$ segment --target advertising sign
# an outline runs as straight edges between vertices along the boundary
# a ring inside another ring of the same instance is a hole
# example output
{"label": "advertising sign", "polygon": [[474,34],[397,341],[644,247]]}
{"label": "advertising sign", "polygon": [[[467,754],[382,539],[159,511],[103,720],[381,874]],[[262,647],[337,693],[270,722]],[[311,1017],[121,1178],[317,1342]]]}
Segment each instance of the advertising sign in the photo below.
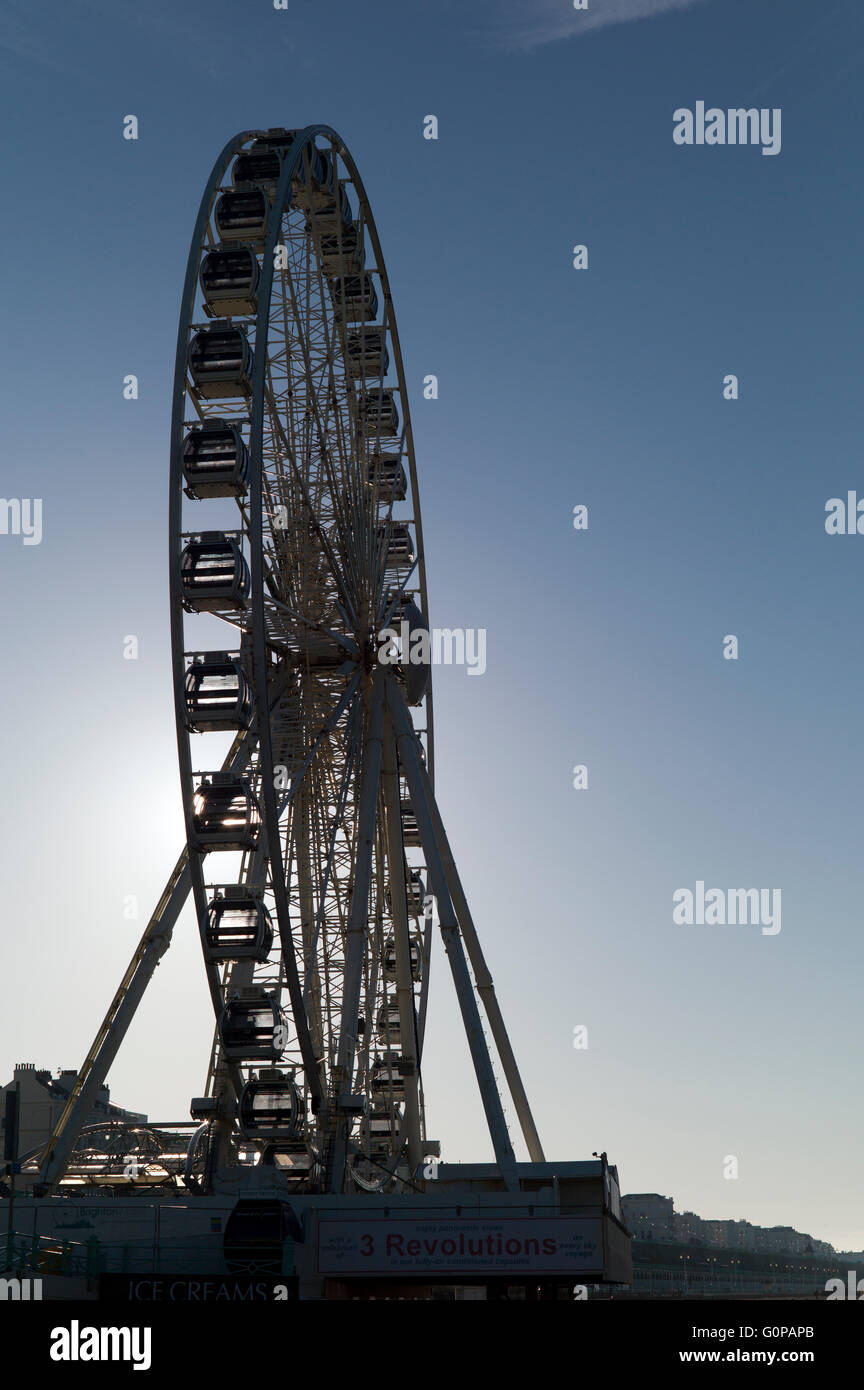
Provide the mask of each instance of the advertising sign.
{"label": "advertising sign", "polygon": [[603,1265],[601,1222],[599,1218],[487,1218],[402,1220],[371,1217],[357,1220],[320,1220],[318,1228],[318,1269],[321,1274],[442,1273],[508,1275],[520,1273],[602,1275]]}

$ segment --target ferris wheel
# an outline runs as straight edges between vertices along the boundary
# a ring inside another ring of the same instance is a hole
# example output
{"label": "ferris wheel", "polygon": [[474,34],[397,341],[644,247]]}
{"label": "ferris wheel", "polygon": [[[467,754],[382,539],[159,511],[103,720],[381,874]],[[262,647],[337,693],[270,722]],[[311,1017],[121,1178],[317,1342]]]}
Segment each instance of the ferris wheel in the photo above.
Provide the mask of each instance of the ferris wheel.
{"label": "ferris wheel", "polygon": [[[190,252],[179,330],[171,453],[171,603],[177,726],[192,887],[217,1027],[195,1166],[239,1125],[239,1140],[259,1149],[301,1185],[326,1183],[341,1137],[342,1163],[359,1186],[387,1184],[403,1151],[416,1169],[425,1143],[420,1060],[431,929],[415,818],[385,711],[385,672],[378,664],[378,633],[396,619],[422,624],[428,611],[419,501],[405,379],[386,271],[367,197],[351,157],[334,131],[313,127],[243,134],[223,150],[204,192]],[[401,683],[413,706],[426,764],[432,763],[431,692],[427,667]],[[216,771],[198,756],[201,733],[234,737]]]}
{"label": "ferris wheel", "polygon": [[94,1087],[105,1074],[191,888],[215,1025],[205,1092],[191,1103],[198,1126],[187,1153],[185,1183],[204,1192],[224,1167],[271,1166],[287,1186],[307,1192],[416,1190],[434,1145],[424,1129],[423,1057],[433,925],[442,933],[497,1162],[508,1186],[515,1186],[515,1161],[480,1013],[482,1002],[531,1158],[542,1161],[540,1144],[434,796],[431,672],[402,651],[382,650],[383,629],[428,630],[425,556],[407,388],[388,278],[368,199],[351,155],[335,130],[317,126],[242,132],[223,148],[206,183],[191,241],[178,330],[171,437],[170,586],[173,681],[186,844],[41,1162],[46,1191],[59,1182]]}

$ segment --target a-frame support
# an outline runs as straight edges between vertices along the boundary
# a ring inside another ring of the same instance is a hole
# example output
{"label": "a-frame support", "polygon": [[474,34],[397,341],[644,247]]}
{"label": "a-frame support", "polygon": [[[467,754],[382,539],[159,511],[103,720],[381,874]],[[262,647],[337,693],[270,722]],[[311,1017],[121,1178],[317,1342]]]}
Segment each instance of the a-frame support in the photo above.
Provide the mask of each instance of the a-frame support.
{"label": "a-frame support", "polygon": [[[385,755],[382,779],[382,751],[395,740],[418,826],[442,934],[498,1166],[507,1187],[518,1190],[516,1164],[465,952],[468,957],[532,1162],[544,1162],[544,1155],[492,983],[467,903],[401,686],[381,670],[373,682],[364,788],[361,794],[360,819],[369,833],[360,835],[347,951],[342,1040],[340,1054],[341,1098],[337,1096],[331,1190],[340,1191],[339,1171],[347,1156],[348,1114],[338,1104],[349,1100],[353,1060],[350,1017],[356,1018],[366,929],[365,917],[371,868],[372,828],[380,790],[384,791],[389,836],[395,840],[392,757]],[[60,1183],[79,1135],[161,957],[170,945],[172,931],[191,888],[187,849],[182,851],[81,1069],[67,1104],[42,1156],[35,1195],[50,1195]],[[240,736],[224,764],[235,772],[247,762],[249,750]]]}
{"label": "a-frame support", "polygon": [[[170,945],[174,927],[192,888],[188,850],[185,846],[163,891],[107,1013],[81,1068],[65,1107],[41,1157],[38,1181],[34,1189],[35,1195],[50,1195],[61,1181],[78,1138],[157,966]],[[237,775],[247,765],[251,750],[247,731],[242,731],[234,740],[222,768]]]}
{"label": "a-frame support", "polygon": [[516,1162],[483,1029],[481,1017],[464,952],[457,919],[449,889],[432,811],[435,801],[420,755],[420,746],[401,689],[390,676],[387,689],[388,712],[393,722],[400,761],[407,783],[436,903],[440,929],[451,970],[498,1167],[508,1188],[518,1190]]}
{"label": "a-frame support", "polygon": [[54,1191],[62,1178],[79,1135],[90,1113],[139,1004],[162,956],[169,947],[174,926],[191,889],[188,851],[184,849],[142,937],[76,1080],[65,1107],[42,1155],[38,1182],[34,1189],[34,1195],[47,1196]]}
{"label": "a-frame support", "polygon": [[[477,991],[481,998],[531,1161],[544,1163],[545,1157],[497,998],[491,974],[487,966],[452,853],[427,769],[419,757],[415,757],[414,768],[430,815],[435,842],[439,853],[449,894],[475,978]],[[416,735],[406,706],[397,689],[390,701],[390,713],[401,735],[400,754],[413,743],[416,749]],[[410,793],[414,802],[413,787]]]}

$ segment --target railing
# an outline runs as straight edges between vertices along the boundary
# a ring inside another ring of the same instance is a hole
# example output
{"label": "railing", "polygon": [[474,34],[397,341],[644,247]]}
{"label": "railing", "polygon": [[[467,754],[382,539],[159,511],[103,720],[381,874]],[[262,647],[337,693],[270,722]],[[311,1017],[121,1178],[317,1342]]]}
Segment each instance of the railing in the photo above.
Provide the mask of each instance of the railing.
{"label": "railing", "polygon": [[[85,1241],[61,1239],[55,1236],[18,1232],[0,1236],[0,1278],[44,1276],[78,1277],[93,1280],[104,1274],[154,1275],[191,1274],[202,1263],[202,1241],[183,1243],[170,1240],[161,1248],[156,1233],[135,1243],[101,1241],[94,1235]],[[269,1270],[275,1274],[292,1272],[294,1244],[289,1238],[282,1241],[281,1261],[277,1249],[270,1253],[262,1251],[245,1260],[241,1254],[230,1253],[227,1263],[223,1254],[220,1233],[208,1265],[208,1274],[220,1277],[243,1277],[262,1273],[262,1262],[282,1267]],[[218,1268],[224,1261],[226,1267],[220,1272]]]}
{"label": "railing", "polygon": [[59,1240],[53,1237],[14,1232],[0,1236],[0,1268],[5,1276],[25,1274],[58,1274],[70,1276],[96,1277],[100,1271],[100,1257],[102,1248],[95,1238],[87,1242]]}

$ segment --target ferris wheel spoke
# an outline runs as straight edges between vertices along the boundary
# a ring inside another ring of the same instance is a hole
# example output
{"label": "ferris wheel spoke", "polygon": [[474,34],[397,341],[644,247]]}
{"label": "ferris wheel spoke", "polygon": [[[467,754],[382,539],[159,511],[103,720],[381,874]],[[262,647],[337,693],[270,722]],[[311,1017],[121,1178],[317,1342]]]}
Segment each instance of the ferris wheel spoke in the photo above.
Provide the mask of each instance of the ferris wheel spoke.
{"label": "ferris wheel spoke", "polygon": [[298,623],[316,633],[324,636],[339,646],[353,658],[359,658],[361,654],[356,642],[349,637],[325,627],[320,623],[305,617],[277,599],[273,598],[269,601],[278,609],[286,614],[293,622]]}
{"label": "ferris wheel spoke", "polygon": [[[334,509],[336,526],[340,536],[342,551],[349,568],[353,567],[354,557],[348,542],[350,532],[345,525],[340,487],[350,494],[350,480],[354,471],[350,466],[353,462],[350,438],[346,440],[345,421],[338,407],[337,388],[333,364],[333,343],[326,343],[321,372],[327,372],[327,382],[316,388],[308,338],[301,335],[299,339],[303,379],[307,401],[311,403],[312,421],[315,425],[323,475],[329,487]],[[282,281],[282,310],[287,341],[289,312],[296,322],[300,317],[295,282],[290,270]],[[333,468],[326,422],[331,419],[333,423],[336,448],[341,459],[349,461],[348,478],[338,479]],[[359,588],[359,577],[355,571],[352,575],[355,597]],[[306,299],[308,314],[309,298],[308,293]],[[321,286],[322,300],[325,295]]]}
{"label": "ferris wheel spoke", "polygon": [[355,698],[360,684],[361,673],[358,669],[352,677],[346,690],[326,722],[319,730],[299,770],[295,775],[285,797],[280,804],[278,813],[280,820],[299,790],[301,782],[324,742],[329,736]]}
{"label": "ferris wheel spoke", "polygon": [[293,452],[289,450],[283,427],[276,411],[276,405],[271,391],[266,389],[265,394],[276,429],[282,439],[293,476],[309,516],[310,522],[316,533],[322,549],[327,557],[333,577],[337,584],[343,602],[347,609],[352,620],[356,625],[357,617],[350,593],[345,583],[344,576],[335,556],[331,543],[319,521],[305,480]]}
{"label": "ferris wheel spoke", "polygon": [[343,995],[336,1066],[334,1070],[333,1097],[336,1107],[334,1139],[330,1178],[331,1190],[341,1190],[348,1137],[348,1122],[346,1116],[353,1079],[364,960],[368,929],[368,910],[382,752],[385,689],[383,671],[380,667],[373,678],[359,781],[356,852],[351,892],[351,901],[346,933]]}

